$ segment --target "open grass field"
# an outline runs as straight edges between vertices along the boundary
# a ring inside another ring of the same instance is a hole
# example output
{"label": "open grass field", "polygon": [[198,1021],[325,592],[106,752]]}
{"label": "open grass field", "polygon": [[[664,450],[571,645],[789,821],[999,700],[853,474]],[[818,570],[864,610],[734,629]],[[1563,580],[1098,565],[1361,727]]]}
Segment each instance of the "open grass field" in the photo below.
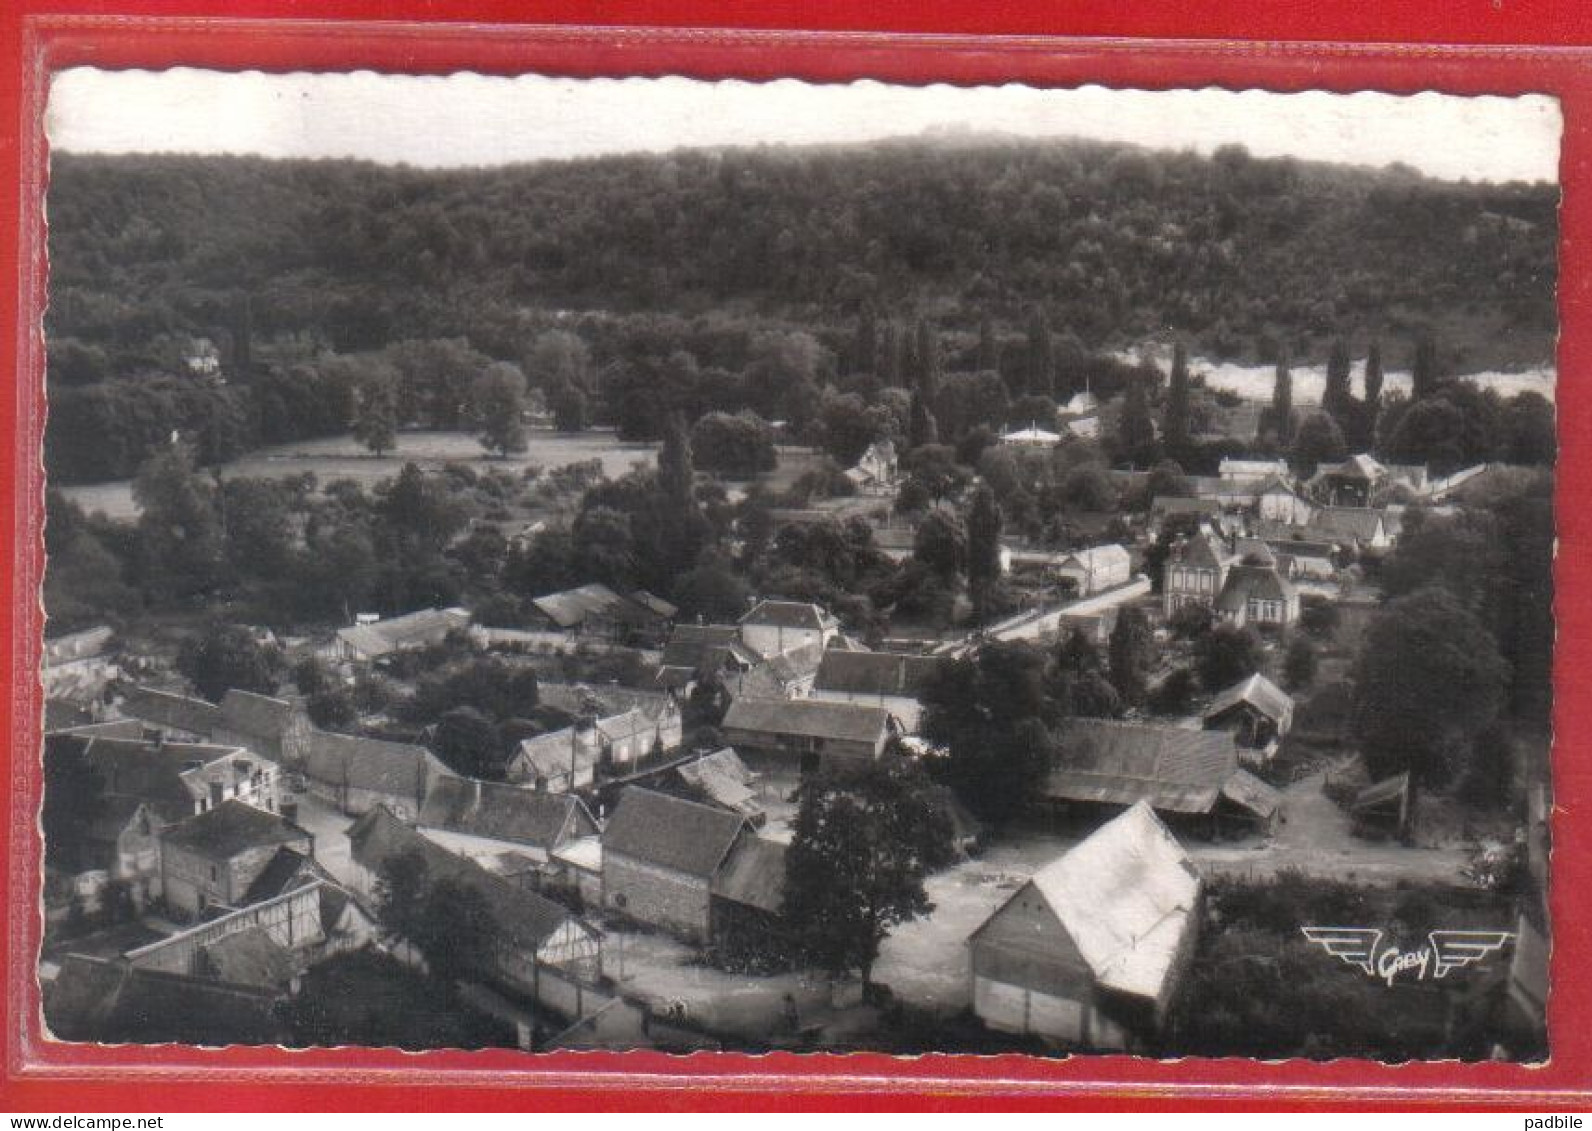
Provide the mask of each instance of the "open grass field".
{"label": "open grass field", "polygon": [[[638,463],[649,464],[655,460],[656,445],[622,442],[609,430],[596,430],[571,435],[541,429],[530,433],[528,451],[504,459],[487,455],[471,432],[407,432],[400,434],[396,449],[377,459],[349,435],[262,448],[222,468],[226,477],[289,477],[312,471],[323,484],[339,479],[351,479],[367,487],[397,474],[404,464],[412,461],[424,469],[460,462],[480,471],[503,470],[518,472],[534,467],[548,470],[593,459],[601,460],[607,477],[621,476]],[[113,519],[130,520],[138,516],[130,479],[62,488],[64,494],[91,513],[99,511]]]}

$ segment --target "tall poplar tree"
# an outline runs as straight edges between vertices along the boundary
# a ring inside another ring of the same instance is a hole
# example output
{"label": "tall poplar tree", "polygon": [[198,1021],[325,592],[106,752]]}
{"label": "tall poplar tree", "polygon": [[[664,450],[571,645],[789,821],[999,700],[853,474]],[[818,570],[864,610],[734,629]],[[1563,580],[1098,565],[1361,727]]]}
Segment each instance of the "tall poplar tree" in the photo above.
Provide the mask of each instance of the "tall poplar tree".
{"label": "tall poplar tree", "polygon": [[1001,509],[990,487],[982,482],[974,493],[968,520],[968,560],[967,571],[970,596],[976,621],[981,624],[988,618],[993,597],[1000,578],[1000,537],[1003,521]]}
{"label": "tall poplar tree", "polygon": [[1055,386],[1055,368],[1054,349],[1048,322],[1042,310],[1036,307],[1031,313],[1027,335],[1027,355],[1026,392],[1035,395],[1054,396]]}
{"label": "tall poplar tree", "polygon": [[1277,364],[1271,412],[1271,423],[1279,445],[1285,446],[1291,442],[1293,431],[1293,415],[1292,382],[1287,350],[1285,346],[1280,352]]}
{"label": "tall poplar tree", "polygon": [[1325,380],[1322,397],[1322,406],[1342,427],[1346,427],[1353,408],[1353,400],[1350,387],[1351,360],[1348,345],[1341,338],[1335,340],[1330,350],[1326,367]]}
{"label": "tall poplar tree", "polygon": [[1189,443],[1190,435],[1190,399],[1189,376],[1186,351],[1182,341],[1174,345],[1167,400],[1163,422],[1163,441],[1166,449],[1173,458],[1182,458]]}
{"label": "tall poplar tree", "polygon": [[1436,341],[1430,333],[1423,333],[1417,341],[1412,366],[1412,399],[1418,400],[1428,396],[1435,392],[1440,381]]}

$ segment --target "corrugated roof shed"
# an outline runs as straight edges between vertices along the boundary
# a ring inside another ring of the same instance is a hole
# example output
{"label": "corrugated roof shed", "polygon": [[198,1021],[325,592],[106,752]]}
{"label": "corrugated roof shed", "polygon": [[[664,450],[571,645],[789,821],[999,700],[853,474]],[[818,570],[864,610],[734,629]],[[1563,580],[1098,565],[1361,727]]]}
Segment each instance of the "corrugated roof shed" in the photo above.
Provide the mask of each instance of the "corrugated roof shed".
{"label": "corrugated roof shed", "polygon": [[594,583],[535,598],[531,603],[559,628],[571,629],[580,625],[590,616],[616,616],[624,614],[627,608],[638,616],[643,613],[651,616],[655,614],[600,583]]}
{"label": "corrugated roof shed", "polygon": [[790,735],[862,742],[877,742],[888,730],[889,713],[883,708],[857,704],[804,700],[744,699],[735,700],[722,721],[722,728],[774,735]]}
{"label": "corrugated roof shed", "polygon": [[1280,792],[1247,770],[1240,768],[1222,786],[1222,796],[1238,807],[1264,820],[1269,820],[1277,811],[1282,803]]}
{"label": "corrugated roof shed", "polygon": [[703,878],[711,877],[719,868],[737,838],[746,827],[745,817],[722,809],[636,787],[627,787],[602,837],[605,857],[616,853],[675,871]]}
{"label": "corrugated roof shed", "polygon": [[1065,764],[1046,776],[1045,792],[1050,796],[1068,800],[1130,805],[1144,799],[1161,811],[1186,813],[1209,813],[1227,781],[1238,768],[1237,752],[1231,735],[1223,731],[1192,730],[1178,727],[1080,719],[1066,722],[1059,734]]}

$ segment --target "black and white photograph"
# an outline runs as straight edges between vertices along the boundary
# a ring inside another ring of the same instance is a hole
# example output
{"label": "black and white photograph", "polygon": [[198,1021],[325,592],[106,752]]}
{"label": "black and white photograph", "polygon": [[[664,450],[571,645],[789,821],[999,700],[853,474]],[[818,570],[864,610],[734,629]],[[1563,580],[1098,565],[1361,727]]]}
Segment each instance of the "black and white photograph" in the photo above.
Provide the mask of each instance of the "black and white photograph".
{"label": "black and white photograph", "polygon": [[1547,1059],[1560,114],[1554,97],[513,76],[73,69],[50,77],[47,215],[42,946],[36,1006],[55,1042],[458,1049],[929,1053],[1543,1062]]}

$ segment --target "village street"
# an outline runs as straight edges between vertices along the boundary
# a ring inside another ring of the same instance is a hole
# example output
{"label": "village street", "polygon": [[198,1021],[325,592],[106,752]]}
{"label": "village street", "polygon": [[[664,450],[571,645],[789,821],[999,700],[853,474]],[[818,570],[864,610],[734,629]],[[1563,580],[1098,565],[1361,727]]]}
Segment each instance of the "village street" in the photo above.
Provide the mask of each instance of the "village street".
{"label": "village street", "polygon": [[351,848],[347,833],[356,819],[339,812],[335,806],[307,792],[301,793],[284,793],[284,800],[298,805],[295,822],[314,836],[314,854],[316,862],[341,883],[351,886],[354,882]]}
{"label": "village street", "polygon": [[860,1034],[872,1025],[876,1011],[860,1005],[833,1006],[829,980],[805,971],[761,977],[730,973],[705,965],[695,949],[666,935],[605,928],[605,969],[626,999],[644,1001],[654,1013],[666,1015],[673,1010],[682,1022],[724,1037],[755,1043],[777,1043],[795,1036],[785,1017],[787,993],[795,1001],[797,1029],[809,1033],[817,1030],[824,1047],[844,1046],[849,1036]]}

